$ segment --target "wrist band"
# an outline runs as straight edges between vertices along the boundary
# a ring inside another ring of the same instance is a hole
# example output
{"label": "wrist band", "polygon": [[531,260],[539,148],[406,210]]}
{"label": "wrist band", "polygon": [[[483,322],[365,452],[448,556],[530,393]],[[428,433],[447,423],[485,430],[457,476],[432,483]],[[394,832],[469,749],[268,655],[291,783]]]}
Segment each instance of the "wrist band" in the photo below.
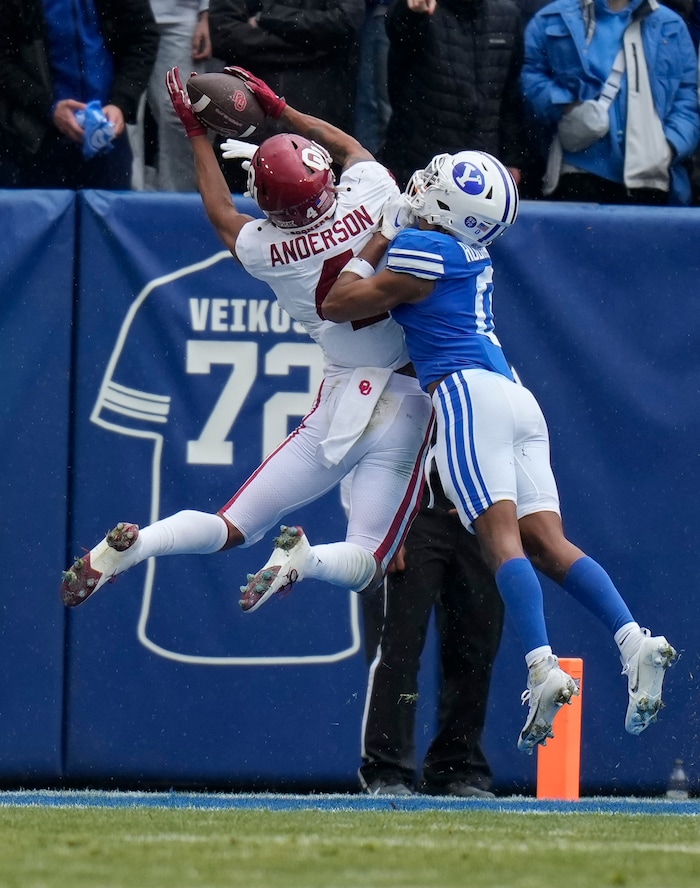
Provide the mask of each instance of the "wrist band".
{"label": "wrist band", "polygon": [[367,261],[358,257],[354,257],[342,268],[342,272],[349,272],[357,275],[362,278],[370,278],[375,272],[374,267]]}

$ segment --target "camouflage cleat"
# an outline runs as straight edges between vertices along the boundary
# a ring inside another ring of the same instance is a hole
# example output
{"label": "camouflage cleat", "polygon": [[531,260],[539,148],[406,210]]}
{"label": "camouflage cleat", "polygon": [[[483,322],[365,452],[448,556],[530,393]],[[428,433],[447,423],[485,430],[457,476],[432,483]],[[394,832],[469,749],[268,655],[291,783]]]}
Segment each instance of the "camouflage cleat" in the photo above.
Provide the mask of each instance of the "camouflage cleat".
{"label": "camouflage cleat", "polygon": [[674,663],[678,654],[663,636],[651,637],[647,630],[643,630],[645,634],[637,651],[624,666],[623,673],[627,675],[629,700],[625,721],[625,728],[629,734],[639,735],[653,722],[657,720],[658,714],[663,706],[661,698],[662,687],[666,669]]}
{"label": "camouflage cleat", "polygon": [[121,572],[119,565],[122,560],[122,553],[131,547],[138,538],[139,528],[134,524],[121,522],[111,530],[101,542],[84,556],[77,558],[69,569],[62,574],[61,595],[64,606],[75,607],[81,604],[106,583],[114,580],[117,574]]}
{"label": "camouflage cleat", "polygon": [[106,539],[108,546],[118,552],[123,552],[131,547],[138,537],[139,531],[139,527],[134,524],[121,522],[106,535]]}
{"label": "camouflage cleat", "polygon": [[297,526],[286,526],[282,525],[280,536],[275,539],[275,546],[269,560],[259,572],[247,576],[248,584],[240,587],[242,596],[239,602],[241,609],[248,614],[257,609],[274,594],[291,590],[292,585],[303,578],[306,560],[310,552],[310,546],[302,528]]}
{"label": "camouflage cleat", "polygon": [[518,741],[518,749],[531,755],[537,745],[546,746],[546,740],[554,737],[552,727],[555,716],[563,705],[571,703],[571,698],[580,694],[579,684],[558,666],[558,657],[551,655],[545,661],[534,666],[529,670],[528,689],[522,694],[522,703],[529,702],[529,713]]}

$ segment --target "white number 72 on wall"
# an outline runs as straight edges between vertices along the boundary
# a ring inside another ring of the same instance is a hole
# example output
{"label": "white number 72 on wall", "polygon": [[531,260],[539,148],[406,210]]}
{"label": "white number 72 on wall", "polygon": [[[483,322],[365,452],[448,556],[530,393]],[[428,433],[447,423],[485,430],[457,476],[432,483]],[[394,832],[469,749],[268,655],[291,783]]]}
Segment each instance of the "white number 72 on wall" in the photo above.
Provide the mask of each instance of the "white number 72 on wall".
{"label": "white number 72 on wall", "polygon": [[[235,459],[234,444],[229,436],[237,418],[255,382],[258,372],[258,344],[254,342],[193,340],[187,342],[186,371],[192,374],[209,374],[213,365],[230,365],[231,371],[198,438],[187,442],[187,464],[232,465]],[[295,343],[288,342],[275,345],[265,355],[264,371],[266,375],[287,376],[291,367],[309,367],[308,390],[292,392],[278,391],[262,405],[263,425],[261,461],[288,435],[289,417],[303,417],[310,409],[323,377],[323,358],[320,348],[314,343]]]}

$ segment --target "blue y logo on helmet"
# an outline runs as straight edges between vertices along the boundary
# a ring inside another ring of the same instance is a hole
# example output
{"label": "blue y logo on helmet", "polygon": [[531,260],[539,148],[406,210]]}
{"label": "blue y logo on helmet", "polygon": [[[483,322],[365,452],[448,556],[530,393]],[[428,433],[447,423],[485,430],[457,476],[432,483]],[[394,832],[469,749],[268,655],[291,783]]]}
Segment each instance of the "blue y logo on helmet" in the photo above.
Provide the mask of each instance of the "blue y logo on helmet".
{"label": "blue y logo on helmet", "polygon": [[452,172],[453,178],[458,187],[464,192],[471,195],[479,195],[484,191],[485,183],[483,172],[476,166],[467,162],[462,161],[455,164]]}

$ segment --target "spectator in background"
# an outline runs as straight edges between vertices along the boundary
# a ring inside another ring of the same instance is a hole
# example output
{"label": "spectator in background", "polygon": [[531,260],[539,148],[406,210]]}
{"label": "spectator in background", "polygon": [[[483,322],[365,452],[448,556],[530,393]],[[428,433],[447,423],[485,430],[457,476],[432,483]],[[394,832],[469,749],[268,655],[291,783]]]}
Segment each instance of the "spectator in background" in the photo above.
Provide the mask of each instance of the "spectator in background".
{"label": "spectator in background", "polygon": [[[370,614],[371,597],[362,598],[366,648],[373,657],[363,727],[361,786],[370,795],[412,794],[415,785],[423,794],[468,797],[491,797],[492,773],[481,747],[493,663],[499,647],[505,610],[492,574],[483,560],[475,536],[465,530],[442,489],[436,472],[431,473],[431,485],[435,498],[434,507],[428,507],[429,493],[426,488],[420,512],[411,527],[401,556],[387,575],[379,616]],[[417,772],[415,736],[419,665],[433,609],[440,648],[440,680],[438,730],[424,758],[422,773]],[[375,636],[384,616],[382,636]]]}
{"label": "spectator in background", "polygon": [[[364,18],[364,0],[231,0],[210,0],[209,21],[213,55],[225,64],[251,68],[277,92],[301,112],[314,115],[347,132],[352,132],[360,28]],[[245,180],[236,163],[223,168],[230,187],[237,192],[245,190]],[[273,123],[256,133],[254,141],[260,142],[281,129]]]}
{"label": "spectator in background", "polygon": [[[6,187],[29,188],[80,188],[125,189],[131,188],[132,154],[125,123],[134,122],[140,97],[146,87],[157,51],[157,32],[148,0],[88,0],[80,5],[67,0],[4,0],[0,17],[0,184]],[[97,102],[96,115],[103,119],[103,132],[113,128],[111,144],[91,157],[85,157],[85,130],[76,118],[76,112],[84,112],[91,102]]]}
{"label": "spectator in background", "polygon": [[385,23],[387,10],[391,0],[366,0],[366,14],[360,37],[360,55],[355,104],[355,137],[374,154],[378,154],[384,142],[386,129],[391,113],[387,80],[387,67],[389,44]]}
{"label": "spectator in background", "polygon": [[700,116],[698,108],[698,59],[686,24],[677,13],[653,0],[593,0],[583,5],[577,0],[556,0],[536,13],[526,27],[522,88],[529,111],[546,134],[550,149],[542,194],[553,199],[622,204],[689,204],[691,195],[688,172],[684,163],[693,154],[700,136]]}
{"label": "spectator in background", "polygon": [[[208,23],[208,0],[149,0],[158,28],[158,51],[145,98],[140,107],[138,125],[130,132],[136,160],[135,169],[135,187],[151,190],[183,192],[197,190],[191,147],[183,131],[181,123],[175,112],[164,84],[166,72],[176,66],[185,72],[204,73],[206,60],[212,57]],[[150,115],[154,145],[150,145],[148,121]],[[150,179],[146,170],[150,159],[154,162]]]}
{"label": "spectator in background", "polygon": [[461,150],[465,146],[486,151],[501,158],[519,182],[524,161],[525,129],[519,78],[523,54],[523,38],[520,12],[513,0],[395,0],[387,13],[386,25],[390,43],[388,66],[389,95],[392,111],[381,159],[394,173],[401,187],[405,187],[413,171],[425,166],[435,154]]}

